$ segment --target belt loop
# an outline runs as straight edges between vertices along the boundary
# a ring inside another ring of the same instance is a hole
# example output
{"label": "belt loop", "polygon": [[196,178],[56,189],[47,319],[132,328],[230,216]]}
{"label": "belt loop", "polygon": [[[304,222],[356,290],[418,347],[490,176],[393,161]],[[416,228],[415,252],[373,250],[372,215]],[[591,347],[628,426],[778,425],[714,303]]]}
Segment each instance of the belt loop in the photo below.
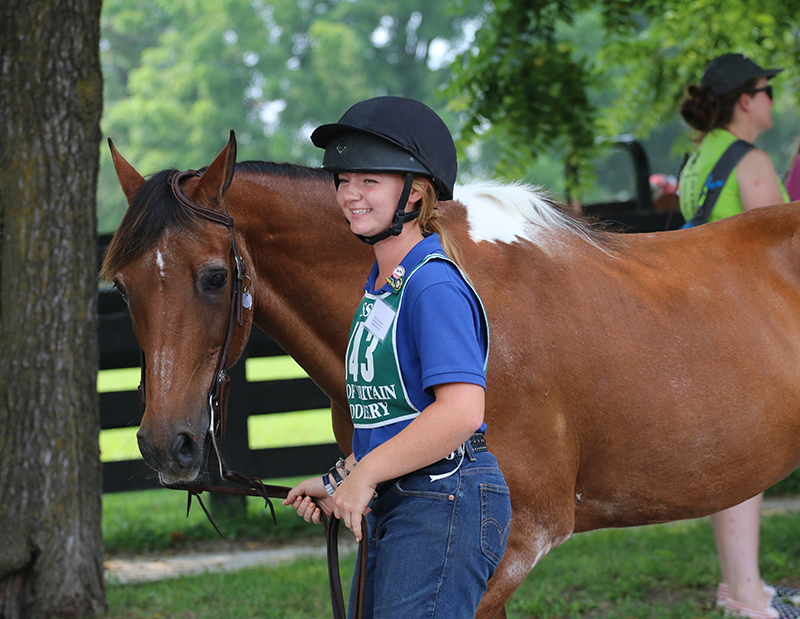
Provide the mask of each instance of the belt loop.
{"label": "belt loop", "polygon": [[472,437],[469,438],[463,445],[466,455],[470,462],[475,462],[476,458],[474,450],[472,443]]}

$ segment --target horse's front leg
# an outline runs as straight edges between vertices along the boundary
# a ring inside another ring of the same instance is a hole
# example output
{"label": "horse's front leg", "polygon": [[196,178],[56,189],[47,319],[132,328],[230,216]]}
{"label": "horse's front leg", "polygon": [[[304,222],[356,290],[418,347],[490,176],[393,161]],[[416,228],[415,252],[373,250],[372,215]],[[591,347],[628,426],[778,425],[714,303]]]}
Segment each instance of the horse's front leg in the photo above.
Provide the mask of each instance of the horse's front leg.
{"label": "horse's front leg", "polygon": [[[502,619],[506,617],[505,604],[536,564],[551,550],[561,544],[569,538],[574,528],[574,506],[570,504],[559,510],[552,508],[548,509],[547,513],[531,507],[530,503],[523,504],[513,499],[515,495],[512,489],[512,509],[513,519],[505,554],[494,575],[488,584],[488,588],[478,608],[476,619]],[[555,506],[559,503],[554,497],[550,505]],[[548,503],[539,501],[539,505]]]}

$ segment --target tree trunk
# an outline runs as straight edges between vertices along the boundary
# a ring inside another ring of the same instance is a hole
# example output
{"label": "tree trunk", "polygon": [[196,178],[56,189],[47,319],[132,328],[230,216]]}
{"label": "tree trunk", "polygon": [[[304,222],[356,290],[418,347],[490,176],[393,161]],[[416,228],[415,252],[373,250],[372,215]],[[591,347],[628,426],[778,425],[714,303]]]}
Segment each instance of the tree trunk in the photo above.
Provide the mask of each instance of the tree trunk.
{"label": "tree trunk", "polygon": [[105,612],[102,555],[101,512],[102,472],[98,454],[99,409],[95,378],[98,365],[95,196],[99,154],[102,83],[99,58],[100,0],[4,0],[0,5],[0,429],[0,619],[83,618]]}

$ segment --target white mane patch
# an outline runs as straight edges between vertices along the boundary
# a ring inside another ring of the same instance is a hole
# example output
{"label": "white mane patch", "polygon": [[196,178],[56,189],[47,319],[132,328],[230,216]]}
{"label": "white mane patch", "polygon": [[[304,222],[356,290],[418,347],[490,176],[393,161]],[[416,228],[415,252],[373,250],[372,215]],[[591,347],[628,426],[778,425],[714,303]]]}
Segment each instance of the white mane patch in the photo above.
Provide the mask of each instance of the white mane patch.
{"label": "white mane patch", "polygon": [[548,195],[538,187],[521,183],[504,184],[496,181],[479,181],[463,186],[455,186],[454,198],[465,205],[470,229],[470,236],[474,242],[512,243],[526,240],[540,244],[546,238],[555,241],[552,237],[552,233],[564,232],[581,237],[592,244],[596,244],[585,228],[556,206]]}

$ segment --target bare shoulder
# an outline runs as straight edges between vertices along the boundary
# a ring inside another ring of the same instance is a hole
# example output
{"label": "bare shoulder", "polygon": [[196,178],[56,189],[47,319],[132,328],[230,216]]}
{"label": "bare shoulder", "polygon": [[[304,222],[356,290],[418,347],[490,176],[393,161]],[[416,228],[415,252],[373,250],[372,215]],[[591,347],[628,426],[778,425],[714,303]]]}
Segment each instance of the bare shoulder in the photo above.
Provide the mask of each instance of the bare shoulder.
{"label": "bare shoulder", "polygon": [[754,148],[744,156],[737,166],[736,171],[736,177],[744,210],[750,210],[754,208],[776,204],[783,203],[784,199],[776,170],[770,158],[764,151]]}
{"label": "bare shoulder", "polygon": [[742,158],[737,167],[737,171],[762,173],[771,172],[777,177],[774,165],[768,155],[762,150],[757,148],[753,148]]}

